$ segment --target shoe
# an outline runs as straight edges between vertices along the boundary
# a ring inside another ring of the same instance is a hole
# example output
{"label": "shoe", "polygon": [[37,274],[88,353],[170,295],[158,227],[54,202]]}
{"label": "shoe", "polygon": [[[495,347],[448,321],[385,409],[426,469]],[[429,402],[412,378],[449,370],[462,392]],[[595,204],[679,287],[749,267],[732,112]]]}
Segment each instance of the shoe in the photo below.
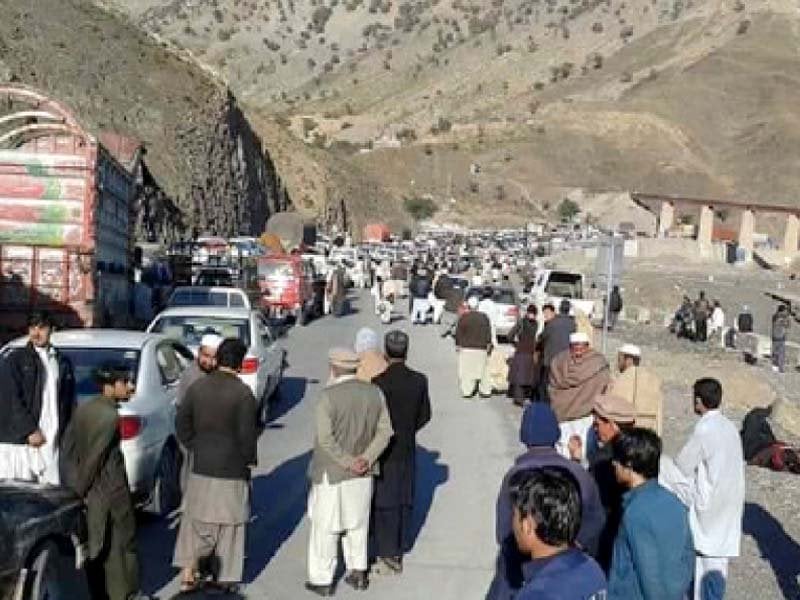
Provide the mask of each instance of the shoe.
{"label": "shoe", "polygon": [[367,590],[369,583],[366,571],[361,571],[353,570],[348,573],[344,580],[349,585],[355,590],[360,591]]}
{"label": "shoe", "polygon": [[316,585],[306,581],[304,588],[308,591],[316,594],[322,597],[329,597],[333,596],[333,584],[325,585]]}

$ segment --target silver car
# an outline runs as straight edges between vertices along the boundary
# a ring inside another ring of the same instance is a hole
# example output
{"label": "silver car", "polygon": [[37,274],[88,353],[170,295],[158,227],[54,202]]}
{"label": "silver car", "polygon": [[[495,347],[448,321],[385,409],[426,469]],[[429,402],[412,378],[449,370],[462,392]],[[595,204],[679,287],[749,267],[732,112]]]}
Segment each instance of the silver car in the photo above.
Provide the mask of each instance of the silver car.
{"label": "silver car", "polygon": [[[55,332],[50,342],[71,363],[75,377],[77,400],[79,404],[97,395],[99,390],[93,379],[94,369],[108,363],[123,364],[130,369],[136,388],[134,395],[128,402],[120,404],[118,409],[121,444],[130,488],[135,501],[147,511],[166,516],[180,505],[180,454],[175,433],[176,395],[177,386],[183,372],[193,359],[191,351],[178,341],[156,334],[114,329],[76,329]],[[19,338],[8,344],[2,351],[3,356],[14,348],[23,347],[27,342],[27,338]]]}
{"label": "silver car", "polygon": [[249,386],[258,402],[261,421],[266,423],[270,408],[270,403],[281,382],[285,361],[285,350],[278,345],[276,337],[261,311],[242,308],[233,308],[209,306],[187,306],[169,308],[158,314],[148,327],[146,331],[164,334],[183,343],[195,353],[199,347],[201,337],[208,333],[214,333],[224,338],[236,338],[242,341],[248,349],[239,378]]}

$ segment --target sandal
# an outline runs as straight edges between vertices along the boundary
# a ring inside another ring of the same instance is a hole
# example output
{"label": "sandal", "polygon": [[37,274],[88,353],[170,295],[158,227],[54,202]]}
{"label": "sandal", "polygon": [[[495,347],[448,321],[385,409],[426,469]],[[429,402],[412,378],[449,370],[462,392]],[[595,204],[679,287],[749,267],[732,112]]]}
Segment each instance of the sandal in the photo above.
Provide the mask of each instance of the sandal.
{"label": "sandal", "polygon": [[198,586],[197,580],[190,581],[181,581],[179,591],[182,593],[188,593],[196,590]]}

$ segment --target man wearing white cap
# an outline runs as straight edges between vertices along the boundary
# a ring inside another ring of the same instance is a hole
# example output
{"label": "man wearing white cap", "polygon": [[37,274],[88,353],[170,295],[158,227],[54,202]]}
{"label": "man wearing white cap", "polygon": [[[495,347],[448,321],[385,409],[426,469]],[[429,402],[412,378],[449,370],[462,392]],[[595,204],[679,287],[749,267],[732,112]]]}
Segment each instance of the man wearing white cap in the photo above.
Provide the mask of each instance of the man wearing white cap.
{"label": "man wearing white cap", "polygon": [[588,336],[585,332],[571,333],[569,340],[569,348],[555,356],[550,366],[548,391],[551,405],[558,419],[561,432],[561,437],[555,448],[565,457],[570,458],[568,444],[571,436],[578,436],[582,443],[583,452],[581,459],[585,461],[587,445],[586,441],[587,435],[593,424],[592,412],[595,398],[604,392],[610,381],[609,365],[604,356],[591,348]]}
{"label": "man wearing white cap", "polygon": [[[211,333],[202,336],[195,361],[186,368],[179,382],[176,394],[176,407],[181,405],[190,387],[204,376],[217,369],[217,350],[223,340],[221,336]],[[184,494],[192,466],[192,457],[185,447],[179,446],[183,457],[180,476],[181,490]]]}
{"label": "man wearing white cap", "polygon": [[618,364],[619,374],[610,385],[615,395],[625,399],[635,406],[637,424],[641,427],[649,428],[661,435],[663,423],[663,406],[662,381],[654,374],[640,365],[642,353],[638,346],[631,344],[625,344],[618,350]]}
{"label": "man wearing white cap", "polygon": [[378,386],[356,379],[356,373],[360,360],[354,351],[344,348],[330,350],[330,381],[323,390],[316,408],[316,432],[309,474],[311,489],[308,500],[308,514],[311,523],[308,556],[308,580],[305,585],[307,590],[324,597],[333,595],[333,581],[337,566],[340,537],[347,573],[344,581],[356,590],[365,590],[368,586],[368,537],[373,487],[373,476],[378,474],[378,460],[394,434],[383,394]]}
{"label": "man wearing white cap", "polygon": [[179,405],[183,400],[190,386],[203,376],[215,370],[217,364],[216,357],[217,349],[223,340],[219,335],[211,333],[202,336],[195,361],[184,371],[179,383],[176,396],[176,403]]}
{"label": "man wearing white cap", "polygon": [[488,356],[492,346],[492,328],[488,317],[478,310],[478,297],[472,296],[467,301],[468,311],[460,317],[456,327],[455,341],[459,357],[459,378],[462,397],[467,398],[474,397],[476,386],[481,397],[489,398],[492,393],[492,386],[489,378],[488,365]]}

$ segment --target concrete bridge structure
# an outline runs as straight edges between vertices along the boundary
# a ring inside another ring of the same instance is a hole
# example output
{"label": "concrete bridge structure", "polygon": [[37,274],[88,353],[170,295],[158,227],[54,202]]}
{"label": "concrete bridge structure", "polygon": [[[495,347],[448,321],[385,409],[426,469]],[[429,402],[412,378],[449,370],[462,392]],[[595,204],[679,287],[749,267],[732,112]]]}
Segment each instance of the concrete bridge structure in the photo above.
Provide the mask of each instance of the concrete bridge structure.
{"label": "concrete bridge structure", "polygon": [[676,208],[690,208],[699,211],[697,231],[697,242],[701,255],[707,256],[711,252],[715,211],[722,209],[740,213],[740,223],[737,243],[751,254],[754,248],[755,223],[757,214],[781,215],[785,217],[785,225],[781,251],[785,257],[792,257],[797,254],[800,241],[800,206],[791,206],[716,199],[684,197],[641,193],[632,193],[631,198],[638,204],[654,212],[659,205],[657,216],[657,237],[666,237],[668,231],[674,226]]}

